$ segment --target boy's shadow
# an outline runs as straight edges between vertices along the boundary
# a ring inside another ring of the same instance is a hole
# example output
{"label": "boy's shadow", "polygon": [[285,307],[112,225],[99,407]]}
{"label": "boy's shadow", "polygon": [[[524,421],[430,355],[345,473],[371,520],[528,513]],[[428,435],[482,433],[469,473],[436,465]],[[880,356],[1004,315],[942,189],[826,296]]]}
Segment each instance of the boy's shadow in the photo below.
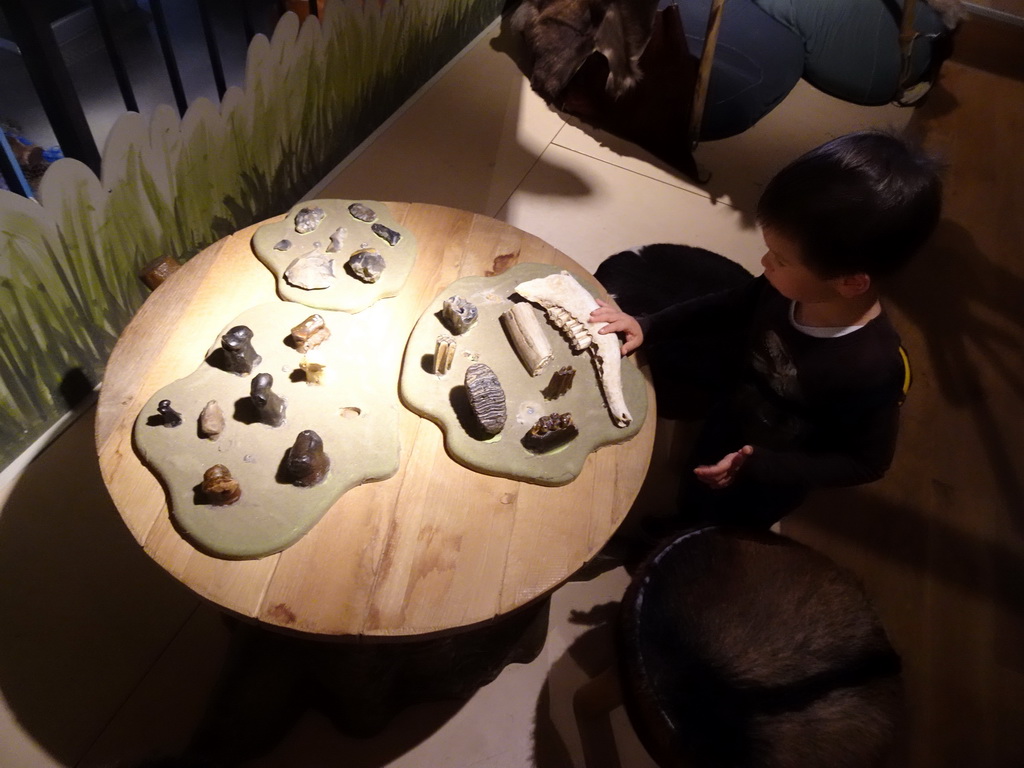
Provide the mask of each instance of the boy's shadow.
{"label": "boy's shadow", "polygon": [[[912,371],[934,375],[942,402],[923,406],[937,409],[933,416],[940,416],[940,409],[966,409],[975,423],[985,451],[984,457],[1009,510],[1024,510],[1024,490],[1019,479],[1019,466],[1007,430],[1019,420],[1024,390],[1024,279],[982,253],[969,231],[953,221],[942,220],[929,246],[884,289],[890,303],[908,322],[898,322],[910,353]],[[925,361],[918,357],[922,351],[928,352]],[[1018,518],[1014,523],[1024,527],[1024,519]],[[909,398],[916,398],[912,387]],[[1009,397],[998,396],[1009,391]]]}

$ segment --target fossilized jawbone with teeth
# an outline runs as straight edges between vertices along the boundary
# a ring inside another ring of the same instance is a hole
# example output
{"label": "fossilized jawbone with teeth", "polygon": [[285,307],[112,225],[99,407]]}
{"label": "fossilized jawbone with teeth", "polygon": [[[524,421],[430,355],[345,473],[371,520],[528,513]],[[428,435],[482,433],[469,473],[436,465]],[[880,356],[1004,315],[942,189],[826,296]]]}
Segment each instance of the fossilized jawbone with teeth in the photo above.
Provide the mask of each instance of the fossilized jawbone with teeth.
{"label": "fossilized jawbone with teeth", "polygon": [[530,280],[519,284],[514,291],[526,299],[543,307],[554,324],[561,330],[575,350],[589,349],[592,357],[606,402],[613,421],[619,427],[627,426],[633,421],[624,399],[621,376],[621,361],[620,344],[615,334],[599,334],[598,330],[607,323],[589,323],[590,313],[598,307],[596,300],[572,275],[564,271],[546,277]]}

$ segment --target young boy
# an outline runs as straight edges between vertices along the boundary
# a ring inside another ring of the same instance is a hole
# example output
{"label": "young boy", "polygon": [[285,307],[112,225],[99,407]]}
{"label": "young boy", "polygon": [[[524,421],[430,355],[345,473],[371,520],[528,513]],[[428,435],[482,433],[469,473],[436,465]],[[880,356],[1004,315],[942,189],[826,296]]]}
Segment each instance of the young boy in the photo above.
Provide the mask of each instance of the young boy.
{"label": "young boy", "polygon": [[[764,274],[723,291],[685,301],[638,318],[602,305],[590,319],[609,323],[599,332],[623,334],[623,355],[646,343],[660,404],[672,399],[674,389],[698,381],[711,391],[713,401],[691,458],[692,471],[683,484],[680,506],[684,522],[769,526],[798,505],[811,488],[855,485],[880,479],[891,465],[905,374],[898,336],[879,301],[878,281],[902,268],[929,237],[939,218],[942,188],[935,163],[900,138],[870,130],[840,137],[796,159],[771,180],[758,203],[757,218],[768,250],[762,259]],[[715,354],[706,355],[708,337],[713,338]]]}

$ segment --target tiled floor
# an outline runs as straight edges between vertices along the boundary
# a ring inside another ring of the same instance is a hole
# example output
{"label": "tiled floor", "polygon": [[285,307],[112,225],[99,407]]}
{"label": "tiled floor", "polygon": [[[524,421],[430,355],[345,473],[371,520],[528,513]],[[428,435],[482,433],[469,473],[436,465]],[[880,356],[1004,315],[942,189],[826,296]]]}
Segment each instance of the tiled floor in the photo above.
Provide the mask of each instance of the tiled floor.
{"label": "tiled floor", "polygon": [[[802,84],[768,117],[740,137],[700,146],[697,159],[713,175],[707,187],[696,187],[626,143],[565,121],[534,96],[508,56],[494,50],[491,30],[316,191],[315,196],[420,201],[460,207],[499,218],[541,236],[591,270],[615,250],[652,241],[682,242],[720,251],[755,271],[763,246],[752,220],[753,203],[766,179],[788,159],[830,137],[864,126],[901,126],[911,113],[895,107],[863,108],[836,101]],[[0,766],[16,768],[131,766],[144,758],[180,750],[199,721],[227,651],[228,632],[214,610],[193,597],[140,553],[108,504],[92,457],[91,418],[83,418],[26,471],[0,516],[0,617],[22,616],[16,627],[0,625],[0,690],[7,706],[0,708]],[[306,714],[271,753],[251,764],[260,768],[477,766],[561,768],[583,764],[571,703],[572,692],[608,658],[607,635],[576,621],[577,613],[619,599],[629,577],[619,568],[560,587],[552,599],[548,640],[535,662],[511,666],[464,705],[426,705],[403,712],[379,737],[361,740],[344,737],[317,713]],[[612,719],[624,766],[650,767],[620,710]],[[69,506],[76,522],[67,527]]]}

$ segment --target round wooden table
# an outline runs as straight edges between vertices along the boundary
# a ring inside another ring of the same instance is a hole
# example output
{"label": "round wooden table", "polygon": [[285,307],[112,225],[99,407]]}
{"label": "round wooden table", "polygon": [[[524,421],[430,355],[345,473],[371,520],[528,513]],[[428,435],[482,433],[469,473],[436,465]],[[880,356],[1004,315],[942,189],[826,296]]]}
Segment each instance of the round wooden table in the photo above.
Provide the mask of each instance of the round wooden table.
{"label": "round wooden table", "polygon": [[[366,483],[345,493],[303,539],[281,552],[256,560],[221,560],[198,551],[174,528],[161,483],[141,462],[132,445],[132,427],[140,408],[157,389],[196,370],[216,335],[246,308],[277,299],[274,275],[255,258],[249,246],[255,224],[206,248],[158,287],[123,332],[109,360],[97,411],[96,442],[102,474],[114,503],[136,539],[157,563],[202,597],[241,617],[312,636],[418,637],[488,623],[550,593],[601,550],[632,505],[647,472],[655,431],[654,396],[648,380],[649,411],[644,426],[632,440],[592,452],[579,476],[566,486],[550,487],[481,474],[459,465],[446,454],[439,426],[403,408],[399,423],[401,454],[399,471],[386,481]],[[398,222],[415,235],[418,245],[416,265],[401,292],[354,316],[361,322],[385,324],[387,342],[379,350],[393,368],[396,387],[407,335],[429,302],[456,278],[498,273],[517,263],[546,262],[585,275],[587,271],[542,240],[501,222],[459,210],[422,204],[386,203]]]}

